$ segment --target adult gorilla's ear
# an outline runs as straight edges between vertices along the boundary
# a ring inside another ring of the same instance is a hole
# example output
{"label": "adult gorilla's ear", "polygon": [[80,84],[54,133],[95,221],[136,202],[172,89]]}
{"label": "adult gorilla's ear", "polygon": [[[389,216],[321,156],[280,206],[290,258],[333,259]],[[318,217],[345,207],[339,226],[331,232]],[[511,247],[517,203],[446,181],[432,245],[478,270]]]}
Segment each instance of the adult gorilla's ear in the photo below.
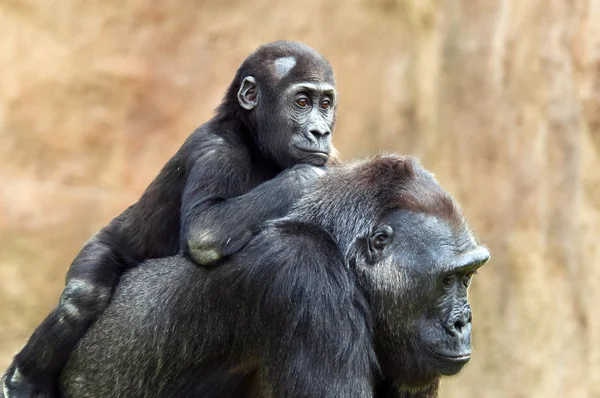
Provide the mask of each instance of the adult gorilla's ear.
{"label": "adult gorilla's ear", "polygon": [[246,76],[241,84],[237,95],[239,103],[244,109],[251,110],[255,108],[258,104],[258,87],[255,78],[251,76]]}
{"label": "adult gorilla's ear", "polygon": [[369,236],[367,242],[367,259],[368,263],[373,264],[381,259],[384,250],[393,240],[394,232],[391,226],[387,225],[382,225],[375,229]]}

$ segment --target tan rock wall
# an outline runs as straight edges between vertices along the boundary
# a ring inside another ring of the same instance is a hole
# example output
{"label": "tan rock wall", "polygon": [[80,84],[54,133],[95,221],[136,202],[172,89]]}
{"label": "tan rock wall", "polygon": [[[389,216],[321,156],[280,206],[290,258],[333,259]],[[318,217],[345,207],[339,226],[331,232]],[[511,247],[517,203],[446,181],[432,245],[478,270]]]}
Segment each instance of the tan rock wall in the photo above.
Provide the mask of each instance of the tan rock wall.
{"label": "tan rock wall", "polygon": [[5,368],[13,354],[56,302],[68,265],[86,238],[135,200],[185,138],[199,124],[210,117],[240,61],[259,44],[281,38],[305,41],[327,55],[336,70],[341,100],[335,143],[347,160],[382,149],[416,153],[462,203],[476,231],[493,252],[493,261],[479,273],[471,291],[475,314],[475,356],[462,375],[444,383],[442,397],[600,397],[600,38],[600,1],[596,0],[367,0],[283,2],[271,0],[206,0],[52,1],[0,0],[0,309],[0,368]]}

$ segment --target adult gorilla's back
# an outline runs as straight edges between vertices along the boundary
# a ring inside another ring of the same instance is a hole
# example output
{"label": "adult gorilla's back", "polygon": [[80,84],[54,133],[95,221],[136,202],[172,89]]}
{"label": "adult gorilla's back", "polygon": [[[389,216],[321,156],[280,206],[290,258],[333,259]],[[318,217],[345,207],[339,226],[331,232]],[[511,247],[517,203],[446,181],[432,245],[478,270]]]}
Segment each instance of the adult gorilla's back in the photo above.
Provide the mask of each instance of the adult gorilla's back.
{"label": "adult gorilla's back", "polygon": [[[180,256],[147,261],[124,276],[108,309],[93,326],[72,354],[61,377],[61,393],[66,397],[211,397],[248,396],[255,386],[258,396],[288,397],[297,396],[369,396],[372,390],[371,379],[372,353],[369,338],[366,303],[356,288],[350,271],[344,268],[337,247],[328,233],[315,227],[288,220],[275,222],[268,226],[231,260],[212,270],[203,270]],[[323,353],[329,353],[337,364],[322,359]],[[335,334],[322,332],[335,329]]]}
{"label": "adult gorilla's back", "polygon": [[204,270],[179,257],[148,261],[124,276],[107,311],[93,326],[72,355],[61,378],[63,394],[68,397],[215,397],[248,396],[275,397],[436,397],[439,376],[456,374],[470,358],[471,309],[466,296],[472,274],[489,258],[489,252],[476,241],[454,201],[413,158],[383,155],[370,161],[330,169],[298,203],[288,217],[269,222],[242,250],[213,270]]}
{"label": "adult gorilla's back", "polygon": [[[228,395],[226,389],[234,386],[239,377],[233,374],[227,375],[226,363],[220,363],[219,359],[224,353],[220,352],[219,340],[228,340],[231,335],[237,333],[243,334],[246,329],[241,326],[238,331],[222,327],[230,322],[241,323],[245,320],[240,306],[230,305],[227,311],[211,311],[222,297],[224,305],[228,298],[223,294],[229,286],[215,286],[224,267],[211,271],[198,267],[181,255],[148,261],[125,275],[120,283],[108,309],[89,331],[71,356],[61,378],[63,395],[77,397],[122,397],[141,396],[158,397],[195,395],[207,397],[209,391],[216,397]],[[211,291],[214,287],[213,302],[202,301],[195,293],[199,291]],[[197,365],[201,355],[206,360],[213,357],[215,364],[208,371]]]}

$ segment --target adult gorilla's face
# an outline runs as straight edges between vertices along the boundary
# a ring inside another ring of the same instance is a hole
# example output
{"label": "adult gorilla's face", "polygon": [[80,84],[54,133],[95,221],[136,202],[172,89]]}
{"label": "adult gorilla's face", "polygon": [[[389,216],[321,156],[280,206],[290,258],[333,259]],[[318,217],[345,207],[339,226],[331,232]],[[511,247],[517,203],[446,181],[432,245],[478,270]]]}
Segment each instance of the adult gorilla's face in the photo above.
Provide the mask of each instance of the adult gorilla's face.
{"label": "adult gorilla's face", "polygon": [[[375,325],[377,340],[381,342],[379,349],[383,358],[384,373],[394,374],[401,371],[407,380],[417,386],[441,375],[452,375],[458,373],[469,360],[471,353],[471,309],[467,299],[467,291],[472,277],[476,270],[488,260],[490,256],[486,248],[477,244],[469,230],[463,224],[457,225],[432,215],[401,210],[394,212],[385,218],[366,241],[366,262],[360,269],[367,284],[376,313]],[[393,352],[396,357],[390,357],[389,352]]]}

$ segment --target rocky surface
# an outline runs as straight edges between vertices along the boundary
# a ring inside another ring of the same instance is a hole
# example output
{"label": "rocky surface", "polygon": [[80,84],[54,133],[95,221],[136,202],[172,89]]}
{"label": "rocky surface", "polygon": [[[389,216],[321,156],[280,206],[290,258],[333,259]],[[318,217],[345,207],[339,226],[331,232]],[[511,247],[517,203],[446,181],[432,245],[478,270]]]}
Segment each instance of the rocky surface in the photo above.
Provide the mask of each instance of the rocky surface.
{"label": "rocky surface", "polygon": [[382,149],[416,153],[461,202],[476,231],[492,250],[494,260],[478,274],[471,291],[475,317],[475,355],[463,374],[444,383],[443,397],[600,397],[600,243],[600,0],[460,0],[449,2],[430,0],[372,0],[281,2],[273,0],[205,0],[60,1],[2,0],[0,6],[0,308],[0,369],[4,367],[57,300],[68,265],[85,240],[136,199],[186,137],[199,124],[211,116],[238,64],[259,44],[281,38],[305,41],[329,57],[337,73],[341,102],[335,142],[346,160]]}

